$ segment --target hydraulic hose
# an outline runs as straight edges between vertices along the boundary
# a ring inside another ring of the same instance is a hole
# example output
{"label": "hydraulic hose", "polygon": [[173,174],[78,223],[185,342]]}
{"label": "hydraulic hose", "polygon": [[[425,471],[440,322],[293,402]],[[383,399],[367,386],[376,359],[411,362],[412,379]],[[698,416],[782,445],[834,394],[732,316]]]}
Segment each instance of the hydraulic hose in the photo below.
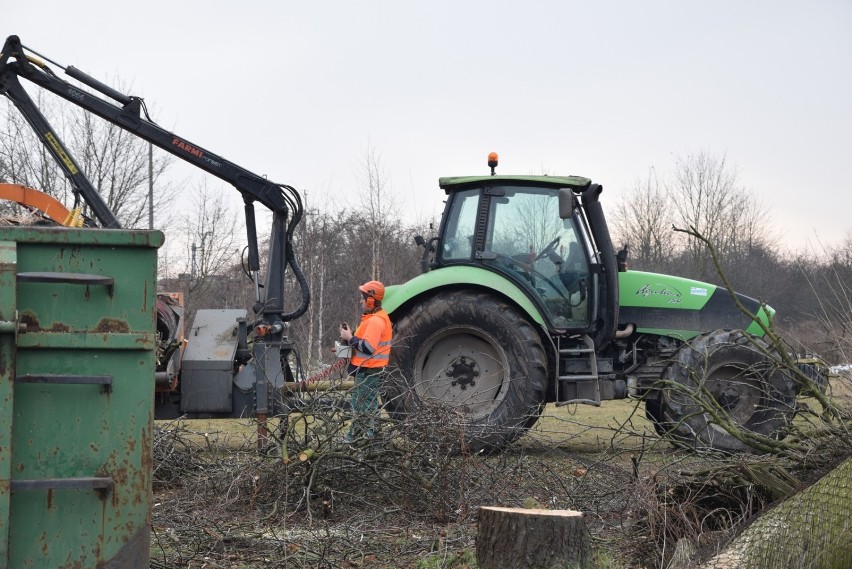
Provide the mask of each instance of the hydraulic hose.
{"label": "hydraulic hose", "polygon": [[306,278],[297,261],[292,251],[292,247],[287,246],[287,263],[292,269],[301,290],[301,303],[294,311],[287,313],[281,315],[281,320],[285,322],[293,320],[302,316],[307,310],[310,302],[311,296],[310,288]]}

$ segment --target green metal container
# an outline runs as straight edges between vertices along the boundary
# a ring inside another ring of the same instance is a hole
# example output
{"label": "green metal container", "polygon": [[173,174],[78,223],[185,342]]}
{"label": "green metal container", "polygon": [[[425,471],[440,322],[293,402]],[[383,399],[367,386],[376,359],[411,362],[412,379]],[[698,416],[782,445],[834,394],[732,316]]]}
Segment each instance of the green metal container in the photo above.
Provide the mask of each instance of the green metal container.
{"label": "green metal container", "polygon": [[1,227],[0,232],[0,568],[148,568],[149,560],[154,379],[156,346],[156,283],[157,249],[163,242],[162,232],[143,231]]}

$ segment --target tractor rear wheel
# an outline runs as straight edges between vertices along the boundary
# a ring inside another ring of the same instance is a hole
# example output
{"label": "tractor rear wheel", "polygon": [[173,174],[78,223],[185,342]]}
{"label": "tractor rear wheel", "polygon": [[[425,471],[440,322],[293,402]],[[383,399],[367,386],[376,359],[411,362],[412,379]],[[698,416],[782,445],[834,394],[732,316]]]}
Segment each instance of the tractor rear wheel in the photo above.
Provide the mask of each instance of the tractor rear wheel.
{"label": "tractor rear wheel", "polygon": [[733,435],[724,423],[741,430],[747,440],[752,434],[777,440],[782,438],[795,410],[795,384],[790,374],[784,370],[780,360],[763,340],[735,330],[718,330],[695,337],[681,348],[663,374],[664,388],[650,394],[646,403],[646,412],[659,432],[670,436],[675,444],[701,449],[710,449],[734,452],[755,450],[755,446]]}
{"label": "tractor rear wheel", "polygon": [[393,418],[406,418],[432,405],[445,410],[458,427],[465,446],[472,452],[501,449],[521,435],[536,422],[544,405],[547,382],[547,359],[539,334],[516,308],[488,293],[469,291],[451,291],[439,294],[417,305],[394,324],[394,344],[391,357],[396,386],[386,402],[386,407]]}

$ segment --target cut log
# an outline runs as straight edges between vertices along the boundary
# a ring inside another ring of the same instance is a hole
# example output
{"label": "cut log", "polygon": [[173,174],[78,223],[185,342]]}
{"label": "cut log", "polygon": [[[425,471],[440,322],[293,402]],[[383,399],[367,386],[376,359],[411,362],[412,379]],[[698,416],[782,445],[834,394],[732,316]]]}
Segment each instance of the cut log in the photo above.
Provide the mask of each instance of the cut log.
{"label": "cut log", "polygon": [[571,567],[585,567],[591,559],[591,543],[582,512],[567,510],[551,510],[496,507],[480,507],[476,549],[477,561],[480,569],[504,569],[509,567],[519,569],[543,569]]}

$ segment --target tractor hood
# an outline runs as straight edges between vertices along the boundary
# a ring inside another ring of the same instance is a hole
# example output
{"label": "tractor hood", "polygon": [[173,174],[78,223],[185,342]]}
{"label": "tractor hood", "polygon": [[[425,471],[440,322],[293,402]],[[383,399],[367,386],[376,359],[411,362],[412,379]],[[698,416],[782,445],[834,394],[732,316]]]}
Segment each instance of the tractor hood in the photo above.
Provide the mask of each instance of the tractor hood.
{"label": "tractor hood", "polygon": [[[619,273],[620,323],[622,327],[631,324],[636,325],[636,332],[677,337],[687,339],[705,331],[723,328],[732,329],[741,329],[758,336],[765,334],[761,327],[738,308],[729,290],[723,287],[699,281],[668,275],[631,270]],[[775,312],[771,307],[763,305],[757,300],[738,293],[733,293],[743,307],[765,324],[769,323]]]}

